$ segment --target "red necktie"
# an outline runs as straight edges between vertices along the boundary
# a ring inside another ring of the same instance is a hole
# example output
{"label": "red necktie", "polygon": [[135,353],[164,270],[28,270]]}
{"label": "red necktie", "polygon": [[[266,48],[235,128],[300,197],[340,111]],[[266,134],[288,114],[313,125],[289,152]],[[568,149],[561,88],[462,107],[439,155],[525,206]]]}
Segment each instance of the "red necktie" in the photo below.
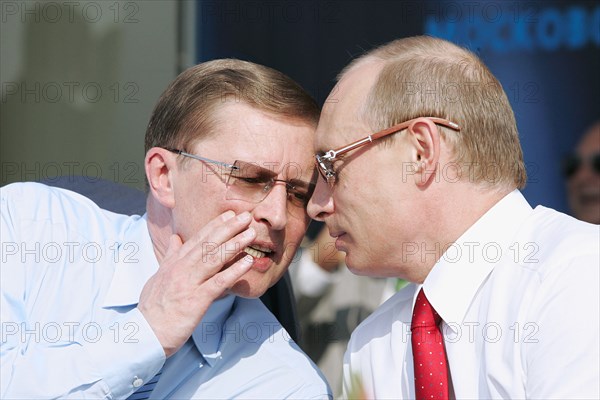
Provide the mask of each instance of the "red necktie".
{"label": "red necktie", "polygon": [[413,354],[415,382],[415,394],[417,400],[448,399],[449,388],[448,371],[442,333],[439,327],[441,318],[428,301],[421,288],[416,300],[411,325],[411,338]]}

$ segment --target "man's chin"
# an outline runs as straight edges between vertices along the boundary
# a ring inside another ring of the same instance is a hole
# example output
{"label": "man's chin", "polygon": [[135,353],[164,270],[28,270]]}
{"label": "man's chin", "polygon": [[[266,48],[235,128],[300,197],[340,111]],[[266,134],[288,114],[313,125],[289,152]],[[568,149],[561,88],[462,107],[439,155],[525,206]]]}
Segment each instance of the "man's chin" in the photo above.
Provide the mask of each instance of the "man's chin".
{"label": "man's chin", "polygon": [[267,281],[265,276],[261,274],[256,274],[261,276],[253,276],[253,271],[251,270],[239,279],[228,291],[229,294],[233,294],[240,297],[247,298],[257,298],[263,295],[275,282]]}

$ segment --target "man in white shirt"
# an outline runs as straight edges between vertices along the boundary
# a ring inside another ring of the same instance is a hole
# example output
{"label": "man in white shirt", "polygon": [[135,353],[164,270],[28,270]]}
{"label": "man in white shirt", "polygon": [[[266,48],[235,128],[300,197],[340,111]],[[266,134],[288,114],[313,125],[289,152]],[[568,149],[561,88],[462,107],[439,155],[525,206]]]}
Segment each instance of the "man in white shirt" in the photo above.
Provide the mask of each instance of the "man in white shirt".
{"label": "man in white shirt", "polygon": [[343,265],[344,253],[335,249],[333,240],[326,229],[321,229],[314,241],[303,246],[290,266],[290,272],[297,301],[297,309],[302,333],[299,345],[321,370],[329,383],[335,398],[342,396],[342,360],[352,331],[373,311],[396,292],[397,279],[366,278],[354,275]]}
{"label": "man in white shirt", "polygon": [[[358,58],[343,71],[322,112],[316,139],[317,163],[321,176],[308,206],[309,215],[326,223],[350,270],[359,275],[397,277],[413,282],[372,313],[354,332],[344,358],[344,393],[349,397],[409,399],[414,398],[599,398],[600,229],[542,206],[532,209],[519,191],[526,183],[526,174],[514,116],[502,86],[474,54],[444,40],[428,37],[412,37],[391,42]],[[419,324],[431,321],[430,332],[418,332]],[[420,345],[435,346],[439,350],[422,352]],[[428,342],[426,334],[442,338],[438,343]],[[418,321],[426,308],[431,319]]]}
{"label": "man in white shirt", "polygon": [[313,99],[288,77],[269,68],[238,60],[214,60],[186,70],[166,89],[154,110],[147,129],[145,167],[148,184],[147,214],[129,217],[102,210],[86,198],[72,192],[35,183],[12,184],[1,189],[2,271],[0,309],[2,323],[0,397],[5,398],[132,398],[331,398],[331,393],[322,375],[257,298],[284,274],[310,222],[305,208],[315,182],[312,146],[319,110]]}

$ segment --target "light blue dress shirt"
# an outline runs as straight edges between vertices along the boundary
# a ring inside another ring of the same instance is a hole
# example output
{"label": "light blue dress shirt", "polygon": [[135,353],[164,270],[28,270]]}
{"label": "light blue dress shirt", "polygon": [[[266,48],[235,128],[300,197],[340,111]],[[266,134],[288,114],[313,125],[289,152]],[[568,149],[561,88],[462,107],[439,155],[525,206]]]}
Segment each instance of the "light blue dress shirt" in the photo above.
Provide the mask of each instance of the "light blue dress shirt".
{"label": "light blue dress shirt", "polygon": [[0,398],[126,398],[156,374],[164,366],[162,376],[151,398],[331,398],[330,391],[320,372],[289,337],[274,317],[258,299],[244,299],[229,295],[214,303],[187,343],[166,362],[162,348],[145,319],[136,307],[143,286],[158,268],[145,217],[120,215],[99,209],[93,202],[75,193],[34,183],[8,185],[1,189],[1,289]]}

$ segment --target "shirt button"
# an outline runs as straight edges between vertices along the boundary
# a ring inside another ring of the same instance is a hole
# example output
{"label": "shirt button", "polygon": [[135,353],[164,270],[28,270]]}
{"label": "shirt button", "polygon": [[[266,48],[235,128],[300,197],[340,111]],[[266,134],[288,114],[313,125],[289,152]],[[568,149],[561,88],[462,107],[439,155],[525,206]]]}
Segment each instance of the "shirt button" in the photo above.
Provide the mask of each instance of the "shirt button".
{"label": "shirt button", "polygon": [[136,376],[132,383],[132,384],[134,388],[138,388],[142,386],[144,382],[142,382],[144,381]]}

